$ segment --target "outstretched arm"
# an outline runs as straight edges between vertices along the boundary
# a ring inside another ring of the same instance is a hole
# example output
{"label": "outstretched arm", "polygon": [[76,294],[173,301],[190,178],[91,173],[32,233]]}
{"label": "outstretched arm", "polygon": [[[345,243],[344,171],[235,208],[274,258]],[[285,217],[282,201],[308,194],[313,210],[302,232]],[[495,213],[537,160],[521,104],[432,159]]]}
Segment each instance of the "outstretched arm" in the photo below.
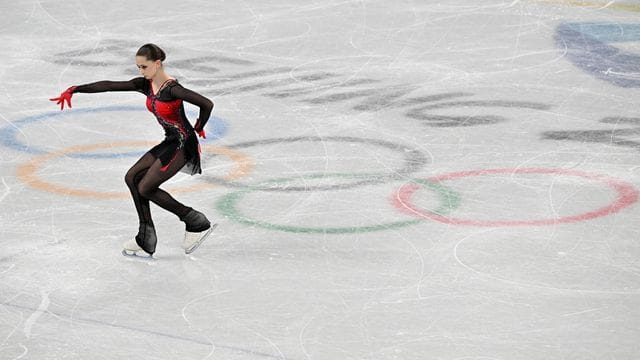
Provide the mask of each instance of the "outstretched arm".
{"label": "outstretched arm", "polygon": [[74,93],[94,93],[112,91],[137,91],[141,90],[144,85],[144,80],[143,76],[126,81],[100,81],[74,87]]}
{"label": "outstretched arm", "polygon": [[209,99],[191,90],[185,88],[180,85],[171,86],[171,95],[176,98],[181,99],[197,106],[200,108],[199,116],[194,127],[195,130],[201,137],[206,138],[204,134],[204,127],[209,119],[214,106],[213,102]]}
{"label": "outstretched arm", "polygon": [[144,77],[139,77],[126,81],[100,81],[88,84],[70,87],[62,93],[59,97],[50,99],[51,101],[55,101],[60,105],[63,110],[65,101],[66,101],[69,107],[72,108],[71,99],[74,93],[92,93],[112,91],[142,91],[146,83]]}

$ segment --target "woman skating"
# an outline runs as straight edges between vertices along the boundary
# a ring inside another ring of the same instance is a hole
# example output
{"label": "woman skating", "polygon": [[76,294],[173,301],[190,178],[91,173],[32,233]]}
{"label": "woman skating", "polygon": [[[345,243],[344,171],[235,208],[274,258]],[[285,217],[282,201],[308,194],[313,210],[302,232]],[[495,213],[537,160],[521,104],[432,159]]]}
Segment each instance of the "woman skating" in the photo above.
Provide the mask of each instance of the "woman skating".
{"label": "woman skating", "polygon": [[[49,99],[60,104],[62,111],[65,101],[71,109],[71,98],[74,93],[94,93],[110,91],[136,91],[145,95],[147,109],[153,113],[165,131],[165,139],[146,153],[130,168],[125,177],[125,181],[131,193],[139,218],[139,230],[136,236],[124,244],[123,255],[136,255],[143,251],[151,257],[155,251],[157,240],[154,224],[150,212],[150,201],[179,217],[185,224],[184,251],[188,254],[194,251],[209,235],[215,226],[211,224],[204,214],[182,204],[158,187],[181,170],[192,175],[201,173],[200,148],[196,134],[205,139],[204,127],[208,120],[213,108],[212,101],[203,96],[185,88],[165,72],[162,64],[166,57],[164,51],[154,44],[144,44],[136,54],[136,64],[142,76],[126,81],[103,81],[70,87],[57,98]],[[194,126],[190,124],[185,114],[183,100],[200,107],[199,116]]]}

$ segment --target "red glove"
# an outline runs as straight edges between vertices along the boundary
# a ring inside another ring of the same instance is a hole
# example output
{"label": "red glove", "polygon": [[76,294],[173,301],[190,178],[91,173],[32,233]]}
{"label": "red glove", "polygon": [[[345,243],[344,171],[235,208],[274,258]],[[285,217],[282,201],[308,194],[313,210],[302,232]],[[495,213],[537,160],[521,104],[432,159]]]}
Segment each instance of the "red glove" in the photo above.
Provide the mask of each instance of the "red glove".
{"label": "red glove", "polygon": [[204,139],[206,139],[206,135],[204,131],[205,130],[199,127],[201,127],[201,123],[199,119],[197,119],[194,129],[198,135],[199,136]]}
{"label": "red glove", "polygon": [[61,110],[65,109],[64,108],[64,102],[66,101],[68,105],[69,108],[72,108],[71,101],[72,96],[76,87],[77,86],[71,86],[66,90],[62,93],[61,93],[59,97],[49,99],[52,101],[57,101],[57,104],[61,105]]}

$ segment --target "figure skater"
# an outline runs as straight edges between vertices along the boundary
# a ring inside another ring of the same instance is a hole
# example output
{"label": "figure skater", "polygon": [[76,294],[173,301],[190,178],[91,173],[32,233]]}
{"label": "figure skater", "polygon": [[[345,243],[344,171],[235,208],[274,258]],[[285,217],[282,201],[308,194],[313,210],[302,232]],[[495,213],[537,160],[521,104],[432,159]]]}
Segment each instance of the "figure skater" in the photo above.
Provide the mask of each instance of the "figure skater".
{"label": "figure skater", "polygon": [[[185,234],[182,246],[187,254],[193,252],[210,234],[216,224],[212,225],[205,215],[177,201],[159,186],[180,171],[192,174],[201,174],[200,148],[196,134],[206,139],[204,128],[214,107],[211,100],[180,85],[176,79],[169,76],[162,66],[166,57],[165,52],[155,44],[144,44],[136,53],[136,64],[142,76],[126,81],[103,81],[77,86],[71,86],[58,97],[50,99],[60,105],[63,111],[65,101],[70,109],[72,94],[77,93],[94,93],[110,91],[136,91],[145,95],[147,109],[153,113],[165,132],[165,139],[145,153],[128,171],[125,177],[125,181],[131,193],[139,219],[139,230],[136,236],[124,244],[123,255],[130,256],[145,255],[151,258],[155,251],[157,240],[154,224],[151,216],[149,200],[174,214],[185,224]],[[200,107],[199,116],[194,126],[190,124],[185,114],[183,100]]]}

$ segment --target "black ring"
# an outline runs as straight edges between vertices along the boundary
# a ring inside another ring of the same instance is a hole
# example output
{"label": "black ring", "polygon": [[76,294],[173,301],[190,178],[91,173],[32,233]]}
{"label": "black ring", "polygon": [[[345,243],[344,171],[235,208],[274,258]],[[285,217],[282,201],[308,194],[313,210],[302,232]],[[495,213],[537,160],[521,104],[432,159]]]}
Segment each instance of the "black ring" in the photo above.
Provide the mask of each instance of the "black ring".
{"label": "black ring", "polygon": [[389,149],[402,153],[404,160],[403,166],[387,174],[380,174],[362,173],[363,180],[343,184],[316,186],[282,186],[275,184],[267,186],[254,186],[233,181],[227,181],[222,178],[213,176],[203,176],[203,180],[215,184],[236,188],[250,188],[254,190],[271,191],[320,191],[348,189],[364,185],[378,184],[390,180],[402,179],[424,167],[429,161],[426,155],[418,150],[401,144],[398,144],[383,140],[366,138],[333,136],[324,137],[314,136],[299,136],[301,137],[273,138],[244,142],[225,146],[229,148],[236,149],[264,145],[284,143],[304,142],[308,141],[313,142],[321,142],[326,141],[370,144]]}

